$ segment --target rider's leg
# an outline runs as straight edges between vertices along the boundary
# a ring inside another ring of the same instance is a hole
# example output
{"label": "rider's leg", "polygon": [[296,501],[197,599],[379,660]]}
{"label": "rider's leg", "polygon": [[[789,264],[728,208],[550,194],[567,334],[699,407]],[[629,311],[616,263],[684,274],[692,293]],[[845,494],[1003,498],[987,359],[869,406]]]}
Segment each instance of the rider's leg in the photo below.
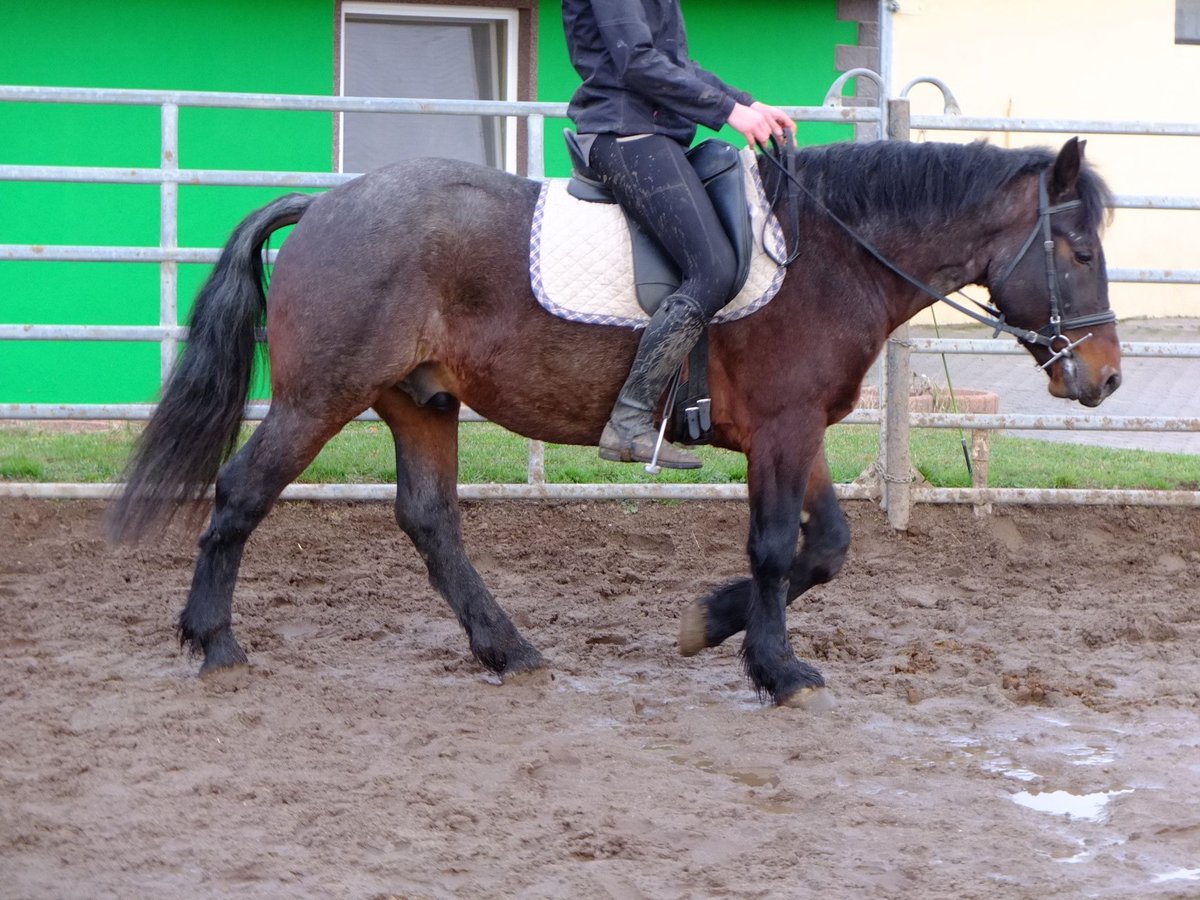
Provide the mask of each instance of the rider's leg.
{"label": "rider's leg", "polygon": [[[638,351],[599,442],[600,456],[604,459],[629,462],[637,461],[650,462],[659,433],[654,423],[654,412],[666,386],[700,336],[708,318],[691,299],[678,293],[666,299],[654,314],[639,343]],[[703,464],[699,457],[665,443],[659,451],[658,462],[661,466],[676,468],[697,468]]]}
{"label": "rider's leg", "polygon": [[[682,282],[678,291],[667,298],[653,316],[641,339],[636,356],[600,442],[601,457],[626,461],[650,461],[657,438],[653,415],[666,385],[685,359],[711,317],[730,299],[735,265],[733,250],[700,180],[685,157],[682,145],[659,134],[627,139],[600,134],[591,148],[590,163],[636,222],[659,241],[681,271]],[[696,456],[666,445],[659,454],[660,465],[689,469],[702,464]]]}

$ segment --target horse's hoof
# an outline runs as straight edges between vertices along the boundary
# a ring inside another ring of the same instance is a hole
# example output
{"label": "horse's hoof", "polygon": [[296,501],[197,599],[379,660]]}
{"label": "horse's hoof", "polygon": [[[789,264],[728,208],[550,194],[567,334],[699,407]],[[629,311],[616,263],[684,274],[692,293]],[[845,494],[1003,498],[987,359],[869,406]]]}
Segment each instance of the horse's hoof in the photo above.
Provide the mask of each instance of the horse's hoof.
{"label": "horse's hoof", "polygon": [[522,642],[523,645],[512,652],[504,655],[502,666],[491,667],[502,679],[506,681],[513,677],[545,670],[547,665],[540,652],[529,644]]}
{"label": "horse's hoof", "polygon": [[227,631],[213,637],[204,647],[204,660],[199,673],[202,676],[230,667],[246,666],[248,662],[247,656],[231,633]]}
{"label": "horse's hoof", "polygon": [[707,639],[707,610],[705,604],[697,599],[687,606],[681,615],[678,639],[678,647],[681,655],[687,657],[693,656],[708,646]]}
{"label": "horse's hoof", "polygon": [[831,710],[836,707],[836,702],[831,692],[825,687],[804,687],[795,691],[786,697],[777,700],[779,706],[801,709],[810,712],[822,712]]}

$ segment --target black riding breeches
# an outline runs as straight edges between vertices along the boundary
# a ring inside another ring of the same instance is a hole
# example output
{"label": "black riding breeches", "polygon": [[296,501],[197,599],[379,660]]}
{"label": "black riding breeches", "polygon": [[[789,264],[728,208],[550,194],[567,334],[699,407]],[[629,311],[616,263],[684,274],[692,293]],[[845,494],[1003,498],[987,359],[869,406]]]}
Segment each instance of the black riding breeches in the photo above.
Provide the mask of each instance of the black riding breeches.
{"label": "black riding breeches", "polygon": [[663,303],[686,299],[709,320],[729,301],[735,275],[736,259],[731,245],[704,188],[684,153],[685,148],[669,137],[654,134],[627,139],[603,133],[597,136],[590,150],[589,166],[607,184],[621,205],[642,229],[657,239],[681,272],[682,281],[678,290]]}

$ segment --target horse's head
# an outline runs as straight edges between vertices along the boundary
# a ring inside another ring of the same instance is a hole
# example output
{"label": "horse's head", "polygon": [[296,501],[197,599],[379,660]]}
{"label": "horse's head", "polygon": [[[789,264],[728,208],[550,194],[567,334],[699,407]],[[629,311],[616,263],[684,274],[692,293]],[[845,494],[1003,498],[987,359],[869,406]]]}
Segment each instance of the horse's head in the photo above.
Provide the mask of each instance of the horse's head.
{"label": "horse's head", "polygon": [[1121,361],[1115,318],[1109,306],[1107,277],[1100,233],[1111,198],[1101,179],[1083,163],[1084,142],[1074,138],[1065,143],[1054,162],[1034,178],[1020,181],[1026,211],[994,242],[995,254],[987,268],[987,284],[994,302],[1009,324],[1029,332],[1019,340],[1050,375],[1050,394],[1096,407],[1121,384]]}

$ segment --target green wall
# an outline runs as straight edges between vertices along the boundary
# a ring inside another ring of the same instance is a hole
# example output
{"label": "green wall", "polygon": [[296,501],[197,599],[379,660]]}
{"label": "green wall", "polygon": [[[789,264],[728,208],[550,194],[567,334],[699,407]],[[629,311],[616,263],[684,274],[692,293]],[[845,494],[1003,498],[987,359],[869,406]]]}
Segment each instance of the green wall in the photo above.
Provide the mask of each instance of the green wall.
{"label": "green wall", "polygon": [[[59,0],[53,4],[9,3],[4,13],[5,52],[0,53],[0,84],[330,94],[333,89],[333,14],[330,0],[112,0]],[[151,264],[8,262],[0,262],[0,323],[157,325],[160,269]],[[159,188],[155,185],[71,185],[0,182],[0,243],[157,246],[159,241]],[[0,104],[0,161],[11,164],[140,167],[158,167],[160,124],[159,108],[5,103]],[[0,341],[0,402],[143,402],[156,399],[159,371],[157,343]],[[185,167],[330,171],[332,163],[331,114],[186,109],[179,111],[180,165]],[[282,192],[275,189],[181,186],[179,193],[180,246],[219,247],[245,213]],[[207,272],[207,266],[182,265],[179,272],[181,314]]]}
{"label": "green wall", "polygon": [[[61,0],[52,4],[7,4],[4,14],[5,51],[0,54],[0,84],[327,94],[333,93],[334,5],[332,0],[114,0]],[[769,103],[818,104],[834,77],[834,44],[855,42],[855,25],[835,21],[835,0],[684,0],[693,55],[705,66]],[[0,262],[0,323],[153,325],[158,323],[159,268],[152,264]],[[109,246],[158,246],[159,188],[151,185],[72,185],[0,182],[0,244],[93,244]],[[0,403],[120,403],[153,401],[159,384],[157,343],[0,341]],[[0,103],[0,163],[156,168],[160,146],[158,108]],[[331,171],[333,117],[328,113],[180,110],[181,167]],[[179,192],[180,246],[218,247],[247,212],[281,193],[279,189],[182,186]],[[538,96],[545,100],[567,101],[578,80],[566,57],[559,2],[543,1],[539,9]],[[569,171],[559,137],[564,121],[547,123],[547,171],[554,176]],[[180,265],[179,302],[182,320],[208,266]],[[811,143],[851,138],[849,126],[807,125],[800,140]]]}

